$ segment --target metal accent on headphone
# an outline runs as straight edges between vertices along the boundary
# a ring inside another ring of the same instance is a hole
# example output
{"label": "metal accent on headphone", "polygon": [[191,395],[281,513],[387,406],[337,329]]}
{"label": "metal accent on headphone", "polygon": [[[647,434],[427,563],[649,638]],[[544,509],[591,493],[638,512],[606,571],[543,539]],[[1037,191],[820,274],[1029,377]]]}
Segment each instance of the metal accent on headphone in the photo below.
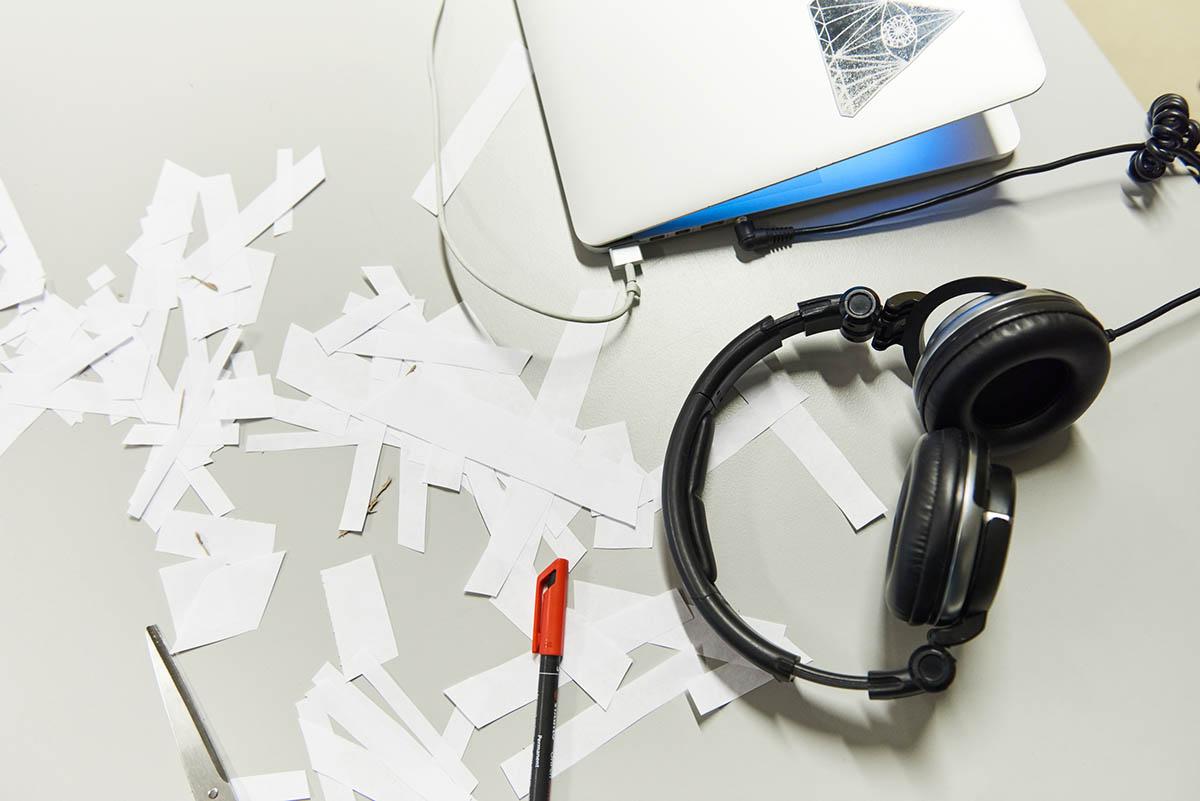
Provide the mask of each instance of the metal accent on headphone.
{"label": "metal accent on headphone", "polygon": [[938,287],[927,294],[914,304],[909,313],[902,337],[905,360],[910,372],[915,374],[925,345],[923,336],[925,324],[934,311],[944,303],[955,298],[973,294],[986,294],[997,295],[1026,288],[1025,284],[1001,278],[991,277],[968,277],[949,282]]}

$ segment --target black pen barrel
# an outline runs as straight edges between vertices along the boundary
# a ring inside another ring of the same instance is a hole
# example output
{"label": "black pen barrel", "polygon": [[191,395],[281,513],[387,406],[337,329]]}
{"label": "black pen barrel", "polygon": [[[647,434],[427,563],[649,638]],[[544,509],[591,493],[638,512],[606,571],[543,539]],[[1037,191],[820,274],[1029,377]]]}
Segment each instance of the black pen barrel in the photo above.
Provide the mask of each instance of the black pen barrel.
{"label": "black pen barrel", "polygon": [[540,665],[534,736],[532,770],[529,801],[548,801],[550,797],[551,777],[554,732],[556,721],[557,697],[561,656],[555,655],[542,655]]}

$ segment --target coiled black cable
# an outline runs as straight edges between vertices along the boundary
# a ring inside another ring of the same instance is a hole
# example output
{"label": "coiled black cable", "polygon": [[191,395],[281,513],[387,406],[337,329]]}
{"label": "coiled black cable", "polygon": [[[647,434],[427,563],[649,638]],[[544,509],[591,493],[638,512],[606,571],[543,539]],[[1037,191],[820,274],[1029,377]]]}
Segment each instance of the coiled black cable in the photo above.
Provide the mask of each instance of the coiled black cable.
{"label": "coiled black cable", "polygon": [[[1152,103],[1147,115],[1148,138],[1145,142],[1120,145],[1084,152],[1044,164],[1010,170],[971,185],[904,206],[844,221],[807,227],[787,226],[758,228],[749,218],[740,218],[734,226],[738,244],[744,250],[764,253],[789,247],[801,238],[842,232],[922,210],[967,196],[1015,178],[1048,172],[1077,163],[1121,153],[1131,153],[1128,168],[1128,176],[1137,183],[1151,183],[1163,177],[1172,163],[1179,161],[1189,170],[1196,181],[1200,183],[1200,123],[1190,117],[1189,104],[1181,95],[1163,94]],[[1110,342],[1152,321],[1181,305],[1200,298],[1200,288],[1169,301],[1126,325],[1104,330]]]}
{"label": "coiled black cable", "polygon": [[1171,163],[1177,159],[1194,171],[1200,174],[1200,157],[1197,153],[1197,148],[1200,144],[1200,123],[1190,118],[1190,113],[1187,101],[1177,94],[1166,94],[1159,97],[1152,105],[1148,115],[1149,138],[1140,149],[1131,156],[1128,173],[1135,180],[1141,182],[1152,182],[1162,177]]}
{"label": "coiled black cable", "polygon": [[923,210],[973,194],[1011,179],[1048,172],[1085,161],[1122,153],[1131,153],[1128,171],[1130,178],[1139,183],[1150,183],[1164,176],[1170,164],[1177,160],[1193,171],[1193,177],[1200,182],[1200,124],[1191,118],[1187,101],[1179,94],[1165,94],[1156,99],[1150,108],[1147,117],[1149,136],[1145,142],[1125,144],[1084,152],[1044,164],[1015,169],[996,175],[971,185],[907,205],[844,221],[806,227],[797,226],[759,227],[749,218],[740,218],[734,226],[738,244],[743,250],[764,253],[788,247],[803,238],[842,232]]}

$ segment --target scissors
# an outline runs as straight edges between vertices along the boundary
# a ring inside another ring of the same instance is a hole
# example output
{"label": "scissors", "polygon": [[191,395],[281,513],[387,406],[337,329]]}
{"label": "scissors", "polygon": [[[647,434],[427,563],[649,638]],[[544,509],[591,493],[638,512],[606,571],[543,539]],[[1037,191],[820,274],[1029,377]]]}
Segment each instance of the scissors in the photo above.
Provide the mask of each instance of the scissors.
{"label": "scissors", "polygon": [[161,695],[193,796],[196,801],[236,801],[237,797],[229,781],[229,777],[195,702],[156,625],[147,628],[150,653]]}

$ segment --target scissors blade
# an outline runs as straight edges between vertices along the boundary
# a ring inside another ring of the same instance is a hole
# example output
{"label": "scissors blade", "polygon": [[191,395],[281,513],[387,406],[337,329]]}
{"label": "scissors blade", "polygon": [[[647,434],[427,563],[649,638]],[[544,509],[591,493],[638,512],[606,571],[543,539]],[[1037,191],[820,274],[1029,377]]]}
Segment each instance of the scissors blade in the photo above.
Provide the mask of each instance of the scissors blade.
{"label": "scissors blade", "polygon": [[228,781],[228,776],[191,695],[156,625],[147,628],[150,653],[163,702],[193,796],[198,801],[237,801]]}

